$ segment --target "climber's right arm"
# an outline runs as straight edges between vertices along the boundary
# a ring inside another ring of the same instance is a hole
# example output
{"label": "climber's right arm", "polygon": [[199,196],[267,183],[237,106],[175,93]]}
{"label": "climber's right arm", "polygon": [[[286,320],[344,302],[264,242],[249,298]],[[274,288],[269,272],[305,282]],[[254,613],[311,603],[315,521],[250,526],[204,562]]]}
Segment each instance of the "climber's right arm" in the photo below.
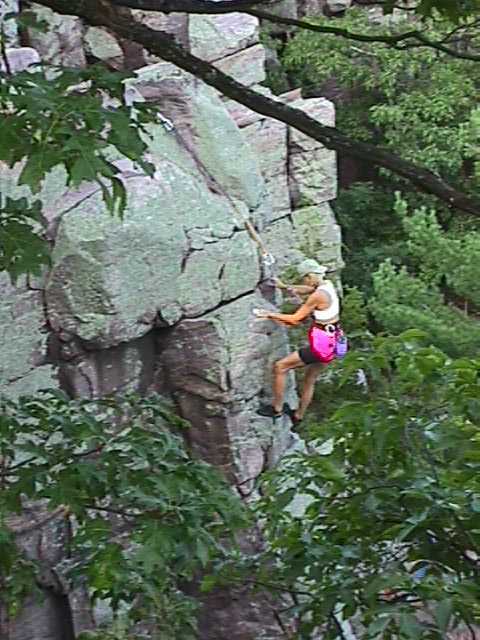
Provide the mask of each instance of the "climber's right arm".
{"label": "climber's right arm", "polygon": [[287,284],[277,278],[275,281],[276,286],[280,289],[288,292],[295,293],[301,295],[310,295],[315,291],[316,287],[312,286],[302,285],[293,285]]}

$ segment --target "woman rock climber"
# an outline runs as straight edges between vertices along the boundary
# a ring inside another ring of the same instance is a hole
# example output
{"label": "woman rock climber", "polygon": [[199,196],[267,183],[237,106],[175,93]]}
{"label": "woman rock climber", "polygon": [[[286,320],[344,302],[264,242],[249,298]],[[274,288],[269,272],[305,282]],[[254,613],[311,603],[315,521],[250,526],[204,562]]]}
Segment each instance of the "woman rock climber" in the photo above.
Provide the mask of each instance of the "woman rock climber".
{"label": "woman rock climber", "polygon": [[[291,419],[295,427],[299,424],[312,400],[315,382],[326,364],[320,361],[313,352],[311,346],[307,345],[279,360],[274,363],[273,372],[273,396],[272,405],[263,405],[258,411],[259,415],[271,417],[275,420],[286,413]],[[302,262],[297,269],[304,284],[290,286],[284,285],[281,281],[277,281],[277,286],[300,295],[308,295],[307,301],[291,314],[283,314],[258,309],[254,314],[261,320],[270,320],[289,327],[296,326],[308,317],[312,317],[314,323],[322,329],[335,332],[339,322],[340,305],[338,296],[332,281],[324,279],[327,269],[311,258]],[[288,405],[283,403],[287,373],[291,370],[307,366],[299,406],[295,412]]]}

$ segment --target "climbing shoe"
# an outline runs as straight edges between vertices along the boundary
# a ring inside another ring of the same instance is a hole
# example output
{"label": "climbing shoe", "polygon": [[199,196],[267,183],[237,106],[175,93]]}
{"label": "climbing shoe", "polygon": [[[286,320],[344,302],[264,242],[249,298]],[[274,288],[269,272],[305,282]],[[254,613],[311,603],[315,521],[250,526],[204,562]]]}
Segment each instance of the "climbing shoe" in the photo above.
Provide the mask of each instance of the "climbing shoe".
{"label": "climbing shoe", "polygon": [[275,420],[280,418],[284,415],[285,411],[286,405],[283,406],[282,411],[276,412],[272,405],[268,405],[264,404],[257,410],[257,414],[265,417],[269,417]]}
{"label": "climbing shoe", "polygon": [[301,423],[302,422],[302,418],[298,418],[295,413],[295,410],[293,409],[286,403],[284,406],[284,412],[290,419],[292,423],[293,428],[297,428]]}

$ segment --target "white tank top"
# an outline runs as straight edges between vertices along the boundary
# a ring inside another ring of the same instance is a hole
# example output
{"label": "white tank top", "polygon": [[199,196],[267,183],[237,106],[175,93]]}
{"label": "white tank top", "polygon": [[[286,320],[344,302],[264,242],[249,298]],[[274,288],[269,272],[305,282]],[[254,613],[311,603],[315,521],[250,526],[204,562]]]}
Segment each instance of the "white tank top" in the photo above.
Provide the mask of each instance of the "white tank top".
{"label": "white tank top", "polygon": [[337,320],[339,315],[340,309],[339,297],[331,280],[327,280],[316,289],[317,292],[322,291],[329,295],[331,302],[329,307],[321,310],[317,309],[314,310],[313,315],[315,321],[325,324]]}

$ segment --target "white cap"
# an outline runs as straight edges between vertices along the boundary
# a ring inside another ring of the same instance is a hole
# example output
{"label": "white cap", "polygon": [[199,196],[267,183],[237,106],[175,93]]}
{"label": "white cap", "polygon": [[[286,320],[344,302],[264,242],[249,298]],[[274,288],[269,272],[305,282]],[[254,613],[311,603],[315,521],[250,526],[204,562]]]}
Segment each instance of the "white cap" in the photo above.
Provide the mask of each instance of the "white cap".
{"label": "white cap", "polygon": [[319,264],[316,260],[312,259],[306,259],[298,265],[297,270],[300,276],[303,277],[309,274],[316,274],[323,278],[328,270],[326,266]]}

